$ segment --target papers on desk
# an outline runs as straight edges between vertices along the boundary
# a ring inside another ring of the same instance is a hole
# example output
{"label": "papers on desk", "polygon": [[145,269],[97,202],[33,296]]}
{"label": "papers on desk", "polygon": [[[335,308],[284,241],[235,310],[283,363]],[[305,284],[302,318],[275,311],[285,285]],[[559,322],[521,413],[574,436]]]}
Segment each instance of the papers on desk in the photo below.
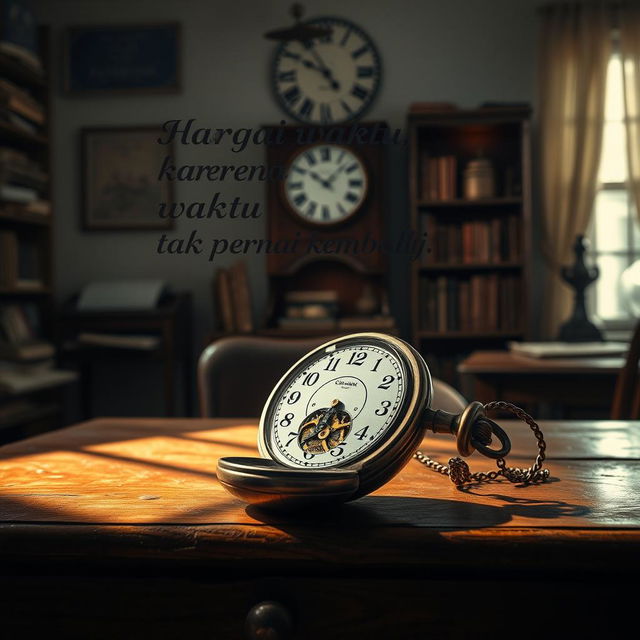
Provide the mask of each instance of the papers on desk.
{"label": "papers on desk", "polygon": [[626,354],[629,346],[627,342],[583,342],[579,343],[557,342],[509,342],[509,348],[512,353],[529,357],[538,358],[586,357],[609,356],[617,356]]}

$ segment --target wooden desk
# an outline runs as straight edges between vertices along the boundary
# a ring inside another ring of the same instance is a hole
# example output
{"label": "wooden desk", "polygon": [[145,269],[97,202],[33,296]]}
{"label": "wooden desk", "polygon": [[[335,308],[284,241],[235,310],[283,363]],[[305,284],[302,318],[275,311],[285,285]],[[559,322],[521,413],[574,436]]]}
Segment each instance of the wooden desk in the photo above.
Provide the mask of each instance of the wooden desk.
{"label": "wooden desk", "polygon": [[565,407],[586,407],[603,409],[607,415],[612,402],[617,376],[624,363],[623,357],[552,358],[538,359],[521,356],[505,351],[476,351],[459,364],[458,371],[462,377],[464,388],[470,387],[474,390],[467,393],[475,399],[485,403],[497,399],[507,400],[518,403],[537,403],[543,401],[551,404],[556,403]]}
{"label": "wooden desk", "polygon": [[[45,630],[48,638],[242,638],[244,619],[253,604],[274,599],[294,615],[298,638],[478,638],[496,634],[557,637],[562,630],[574,637],[608,633],[635,617],[636,576],[640,566],[640,422],[544,422],[552,480],[544,486],[517,487],[500,481],[459,492],[448,480],[413,461],[384,488],[341,509],[302,516],[268,515],[246,507],[223,490],[213,474],[219,455],[255,455],[256,425],[242,420],[99,419],[0,448],[0,571],[9,587],[3,599],[2,625],[7,637],[26,637]],[[504,421],[513,438],[512,464],[526,465],[533,451],[531,433],[522,424]],[[454,449],[446,436],[432,436],[422,444],[432,455],[446,459]],[[470,460],[473,469],[489,467],[490,462],[475,455]]]}

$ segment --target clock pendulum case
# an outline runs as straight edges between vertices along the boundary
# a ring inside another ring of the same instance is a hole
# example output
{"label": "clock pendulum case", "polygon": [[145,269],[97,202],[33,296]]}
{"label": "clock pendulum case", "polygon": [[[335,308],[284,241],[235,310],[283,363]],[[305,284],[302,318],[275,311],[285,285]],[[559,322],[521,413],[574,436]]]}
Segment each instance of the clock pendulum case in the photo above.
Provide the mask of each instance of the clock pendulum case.
{"label": "clock pendulum case", "polygon": [[[546,446],[542,433],[533,419],[520,409],[502,401],[485,405],[474,401],[459,415],[432,408],[432,383],[428,367],[418,352],[402,340],[385,334],[361,333],[334,339],[311,351],[290,368],[276,385],[266,403],[261,417],[258,435],[260,458],[234,457],[219,459],[217,469],[217,478],[229,492],[247,502],[271,509],[297,509],[322,503],[350,501],[370,493],[387,482],[414,457],[433,470],[449,476],[456,485],[502,478],[519,484],[545,481],[550,472],[542,468]],[[508,467],[504,461],[510,450],[510,441],[504,430],[485,414],[492,409],[509,410],[528,424],[537,440],[538,454],[533,465],[527,469]],[[428,430],[454,435],[460,457],[452,458],[447,466],[436,462],[417,449]],[[496,460],[497,470],[472,474],[463,458],[475,452]],[[491,446],[494,438],[499,445]]]}

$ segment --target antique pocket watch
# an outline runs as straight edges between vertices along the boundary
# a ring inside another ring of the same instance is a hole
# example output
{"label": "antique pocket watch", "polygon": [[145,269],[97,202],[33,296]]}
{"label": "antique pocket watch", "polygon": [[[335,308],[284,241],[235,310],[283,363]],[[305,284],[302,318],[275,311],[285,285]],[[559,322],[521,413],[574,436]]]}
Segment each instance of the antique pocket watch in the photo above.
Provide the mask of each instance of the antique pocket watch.
{"label": "antique pocket watch", "polygon": [[[335,339],[311,351],[290,368],[276,385],[266,403],[260,420],[258,443],[261,458],[229,457],[218,460],[217,478],[229,492],[247,502],[269,508],[294,508],[311,506],[319,502],[345,502],[366,495],[389,481],[413,457],[439,472],[450,476],[457,485],[472,480],[492,479],[501,475],[514,482],[538,481],[547,477],[548,472],[540,468],[544,457],[544,441],[536,424],[522,411],[505,403],[497,403],[502,408],[511,410],[530,424],[538,440],[539,454],[534,465],[526,471],[507,467],[504,458],[510,451],[510,443],[506,433],[485,415],[485,406],[475,401],[458,415],[431,408],[433,390],[431,376],[424,360],[414,348],[398,338],[376,333],[359,333]],[[463,461],[458,458],[452,459],[448,467],[435,462],[417,450],[427,429],[456,436],[459,455],[468,456],[476,450],[498,461],[499,470],[486,474],[471,474]],[[501,442],[499,450],[490,447],[493,435]]]}

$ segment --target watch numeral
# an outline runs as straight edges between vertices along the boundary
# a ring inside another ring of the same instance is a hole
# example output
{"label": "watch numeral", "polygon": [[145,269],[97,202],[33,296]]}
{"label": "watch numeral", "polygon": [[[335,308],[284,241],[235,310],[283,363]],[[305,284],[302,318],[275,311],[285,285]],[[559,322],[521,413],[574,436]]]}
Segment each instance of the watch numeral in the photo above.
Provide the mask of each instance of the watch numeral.
{"label": "watch numeral", "polygon": [[322,216],[323,220],[329,220],[331,219],[330,210],[328,206],[323,204],[322,209]]}
{"label": "watch numeral", "polygon": [[366,437],[368,432],[369,426],[367,426],[354,433],[356,434],[353,434],[361,441]]}
{"label": "watch numeral", "polygon": [[327,103],[321,103],[320,106],[320,117],[321,121],[327,123],[332,121],[333,119],[330,107]]}
{"label": "watch numeral", "polygon": [[348,28],[345,32],[341,40],[340,41],[340,46],[345,46],[352,32],[352,28]]}
{"label": "watch numeral", "polygon": [[306,211],[306,215],[309,217],[313,217],[315,213],[315,211],[317,207],[317,203],[314,201],[310,201],[308,207]]}
{"label": "watch numeral", "polygon": [[297,86],[293,86],[285,92],[282,95],[286,102],[292,105],[300,98],[300,90]]}
{"label": "watch numeral", "polygon": [[340,361],[340,358],[331,358],[328,363],[324,370],[326,371],[330,371],[335,372],[336,368]]}
{"label": "watch numeral", "polygon": [[362,186],[363,185],[363,181],[359,179],[352,179],[349,181],[349,185],[352,187],[356,187],[357,188]]}
{"label": "watch numeral", "polygon": [[376,372],[378,368],[380,363],[382,360],[382,358],[379,358],[376,362],[374,366],[371,370],[372,372]]}
{"label": "watch numeral", "polygon": [[385,375],[383,378],[382,383],[377,388],[387,390],[391,387],[390,386],[395,379],[395,377],[391,375]]}
{"label": "watch numeral", "polygon": [[287,413],[284,417],[279,423],[281,427],[289,427],[294,417],[294,413]]}
{"label": "watch numeral", "polygon": [[348,362],[349,365],[361,366],[367,357],[367,353],[360,351],[352,353],[350,358]]}
{"label": "watch numeral", "polygon": [[357,169],[358,167],[358,163],[354,163],[345,169],[346,173],[350,173]]}
{"label": "watch numeral", "polygon": [[296,403],[300,398],[301,396],[301,392],[299,391],[293,391],[287,401],[287,404],[291,405]]}
{"label": "watch numeral", "polygon": [[303,183],[301,182],[292,182],[290,183],[289,184],[289,189],[291,190],[295,189],[299,189],[303,187]]}
{"label": "watch numeral", "polygon": [[369,49],[369,46],[370,45],[366,44],[354,51],[353,51],[351,55],[353,59],[356,59],[366,53]]}
{"label": "watch numeral", "polygon": [[293,200],[295,205],[299,207],[301,207],[307,199],[307,197],[303,192],[302,194],[298,194]]}
{"label": "watch numeral", "polygon": [[357,69],[357,77],[362,78],[372,77],[374,72],[374,71],[373,67],[367,66],[369,67],[359,66]]}
{"label": "watch numeral", "polygon": [[316,160],[314,156],[311,152],[307,152],[306,154],[305,152],[305,157],[309,165],[312,166],[316,164]]}
{"label": "watch numeral", "polygon": [[[344,450],[343,446],[339,446],[330,450],[330,454],[335,457],[336,457],[340,456],[343,452]],[[346,445],[346,441],[341,444]]]}
{"label": "watch numeral", "polygon": [[374,413],[379,416],[383,416],[387,414],[391,405],[391,401],[387,400],[383,400],[385,401],[381,401],[381,407],[377,409]]}
{"label": "watch numeral", "polygon": [[365,100],[368,95],[369,91],[360,85],[357,84],[352,87],[351,94],[352,95],[360,100]]}
{"label": "watch numeral", "polygon": [[331,157],[331,151],[330,147],[326,146],[321,148],[320,152],[321,158],[321,160],[325,162],[329,162]]}
{"label": "watch numeral", "polygon": [[308,99],[305,99],[299,110],[300,115],[304,116],[308,116],[310,115],[312,111],[314,106],[314,102],[311,100],[307,98]]}
{"label": "watch numeral", "polygon": [[296,79],[296,70],[286,70],[288,71],[283,71],[278,74],[278,80],[281,82],[294,82]]}
{"label": "watch numeral", "polygon": [[309,460],[313,458],[313,454],[310,453],[306,451],[303,454],[304,459]]}
{"label": "watch numeral", "polygon": [[358,198],[357,194],[356,194],[352,192],[349,192],[343,197],[347,200],[354,203],[357,202]]}
{"label": "watch numeral", "polygon": [[308,386],[312,386],[318,381],[319,377],[319,373],[317,372],[312,372],[306,376],[303,382],[303,385]]}
{"label": "watch numeral", "polygon": [[289,441],[286,443],[286,447],[289,447],[293,441],[297,439],[298,435],[298,433],[294,432],[289,432],[288,436],[290,437]]}

